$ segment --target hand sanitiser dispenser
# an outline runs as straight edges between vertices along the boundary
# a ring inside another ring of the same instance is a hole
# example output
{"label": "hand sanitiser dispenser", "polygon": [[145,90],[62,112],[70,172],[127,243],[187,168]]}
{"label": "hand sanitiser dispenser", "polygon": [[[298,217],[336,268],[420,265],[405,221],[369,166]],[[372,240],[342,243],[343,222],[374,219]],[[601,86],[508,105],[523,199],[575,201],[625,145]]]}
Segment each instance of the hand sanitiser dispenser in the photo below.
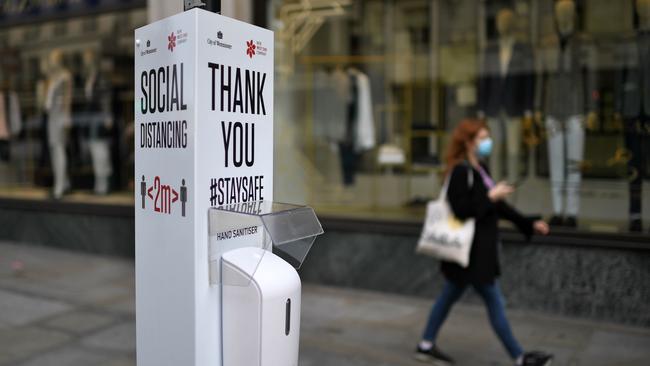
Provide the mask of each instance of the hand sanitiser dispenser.
{"label": "hand sanitiser dispenser", "polygon": [[222,353],[224,366],[297,366],[300,329],[301,283],[296,269],[301,265],[316,237],[324,232],[313,210],[308,207],[266,202],[254,203],[213,209],[209,211],[210,224],[210,273],[212,286],[222,286]]}
{"label": "hand sanitiser dispenser", "polygon": [[[231,286],[227,285],[223,287],[223,305],[222,309],[224,333],[223,341],[224,353],[224,365],[282,365],[297,366],[299,337],[301,284],[297,273],[293,267],[277,256],[270,253],[263,253],[264,249],[248,247],[226,252],[222,258],[222,275],[225,283],[250,282],[249,286]],[[261,257],[257,270],[253,272],[250,263],[250,258]]]}

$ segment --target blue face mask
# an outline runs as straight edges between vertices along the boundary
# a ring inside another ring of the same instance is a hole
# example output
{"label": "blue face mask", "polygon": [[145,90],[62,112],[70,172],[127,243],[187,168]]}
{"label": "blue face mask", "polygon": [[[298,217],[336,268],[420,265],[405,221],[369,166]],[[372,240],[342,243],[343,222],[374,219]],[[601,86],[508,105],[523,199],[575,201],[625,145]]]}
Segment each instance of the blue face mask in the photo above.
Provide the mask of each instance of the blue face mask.
{"label": "blue face mask", "polygon": [[482,140],[481,140],[478,145],[476,151],[477,155],[480,157],[484,158],[490,156],[493,146],[493,142],[491,138],[486,138]]}

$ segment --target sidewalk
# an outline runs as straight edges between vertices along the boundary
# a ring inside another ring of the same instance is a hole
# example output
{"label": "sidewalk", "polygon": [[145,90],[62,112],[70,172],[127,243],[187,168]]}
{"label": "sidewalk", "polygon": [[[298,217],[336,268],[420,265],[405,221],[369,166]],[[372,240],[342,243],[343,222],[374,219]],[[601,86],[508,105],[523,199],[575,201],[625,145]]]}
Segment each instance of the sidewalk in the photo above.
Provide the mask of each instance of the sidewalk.
{"label": "sidewalk", "polygon": [[[0,366],[120,366],[135,365],[134,261],[74,253],[48,248],[0,243]],[[354,290],[304,285],[300,366],[354,366],[423,365],[411,359],[411,354],[429,310],[432,300],[427,300]],[[555,352],[557,359],[554,365],[629,366],[650,364],[650,330],[555,317],[529,312],[510,311],[510,318],[516,335],[525,347]],[[491,331],[483,307],[458,304],[442,331],[438,344],[457,359],[457,365],[510,365],[504,351]],[[12,268],[15,260],[24,262],[24,270]]]}

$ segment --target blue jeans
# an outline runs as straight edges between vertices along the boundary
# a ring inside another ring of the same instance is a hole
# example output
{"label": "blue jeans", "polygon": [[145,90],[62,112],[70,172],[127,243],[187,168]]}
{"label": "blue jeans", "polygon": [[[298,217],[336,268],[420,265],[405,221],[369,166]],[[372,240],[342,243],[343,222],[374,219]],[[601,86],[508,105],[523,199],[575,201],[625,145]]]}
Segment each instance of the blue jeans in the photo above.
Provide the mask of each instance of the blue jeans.
{"label": "blue jeans", "polygon": [[[491,325],[511,357],[515,359],[522,355],[523,351],[521,347],[514,337],[505,314],[503,298],[497,282],[491,284],[473,285],[475,289],[483,299],[487,308]],[[467,286],[461,286],[446,280],[441,294],[437,299],[432,309],[425,332],[424,331],[423,339],[434,342],[441,327],[454,303],[461,297]]]}

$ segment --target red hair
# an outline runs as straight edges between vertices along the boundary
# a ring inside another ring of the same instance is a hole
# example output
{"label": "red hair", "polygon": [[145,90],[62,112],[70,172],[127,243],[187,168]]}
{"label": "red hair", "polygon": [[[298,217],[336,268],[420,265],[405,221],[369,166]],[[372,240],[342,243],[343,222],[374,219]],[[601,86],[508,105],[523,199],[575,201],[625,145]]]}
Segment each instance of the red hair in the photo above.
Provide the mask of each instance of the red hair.
{"label": "red hair", "polygon": [[454,130],[447,150],[445,175],[449,174],[457,164],[468,158],[467,144],[473,141],[482,129],[488,129],[487,125],[483,121],[475,119],[463,119]]}

